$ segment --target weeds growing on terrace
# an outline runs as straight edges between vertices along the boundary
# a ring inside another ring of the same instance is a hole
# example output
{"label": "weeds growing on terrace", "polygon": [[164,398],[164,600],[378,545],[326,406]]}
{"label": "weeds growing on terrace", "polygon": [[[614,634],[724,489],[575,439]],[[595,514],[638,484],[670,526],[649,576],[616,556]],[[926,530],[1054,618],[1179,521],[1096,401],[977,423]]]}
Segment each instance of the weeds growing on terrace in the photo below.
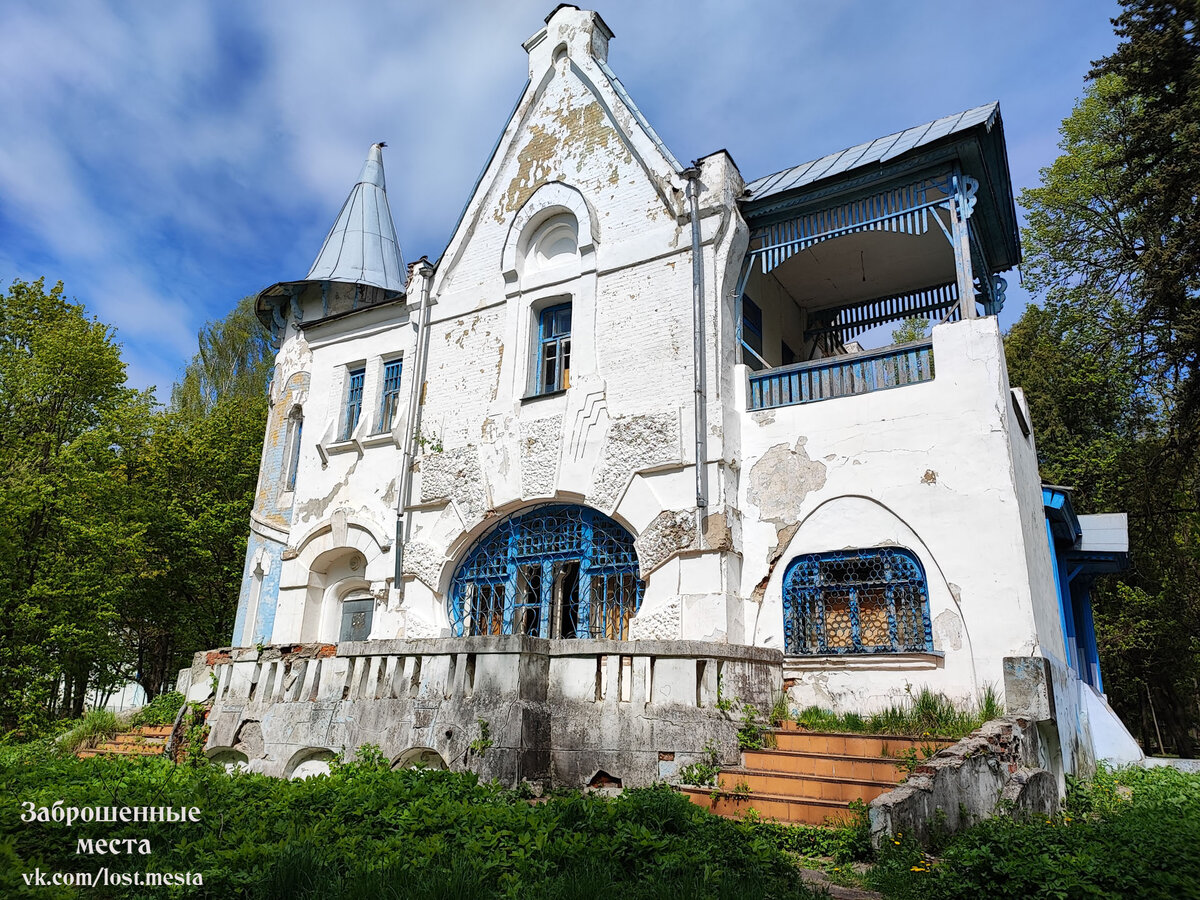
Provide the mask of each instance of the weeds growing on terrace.
{"label": "weeds growing on terrace", "polygon": [[877,713],[865,716],[855,713],[837,713],[814,706],[802,710],[795,717],[797,722],[809,730],[953,739],[964,737],[988,721],[1004,714],[1003,705],[994,689],[988,686],[975,704],[957,703],[943,694],[923,687],[906,702],[892,705]]}

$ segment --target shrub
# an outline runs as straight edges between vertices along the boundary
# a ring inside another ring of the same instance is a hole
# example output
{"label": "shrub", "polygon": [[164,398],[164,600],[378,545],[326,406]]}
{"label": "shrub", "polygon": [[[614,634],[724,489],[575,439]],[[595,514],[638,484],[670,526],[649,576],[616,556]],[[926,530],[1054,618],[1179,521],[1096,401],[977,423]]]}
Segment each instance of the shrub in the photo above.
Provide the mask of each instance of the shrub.
{"label": "shrub", "polygon": [[130,720],[130,726],[160,726],[173,724],[178,713],[185,701],[185,696],[181,693],[173,691],[161,694],[148,705],[136,711]]}
{"label": "shrub", "polygon": [[[20,748],[0,749],[0,859],[12,871],[52,870],[79,871],[88,864],[75,854],[78,838],[145,839],[154,847],[152,856],[114,856],[92,861],[115,872],[153,870],[203,873],[204,885],[186,896],[202,898],[402,898],[406,897],[551,898],[804,898],[817,896],[799,881],[788,857],[761,828],[716,818],[666,786],[627,790],[614,800],[575,792],[532,804],[471,774],[436,770],[389,770],[375,751],[360,749],[354,761],[333,767],[328,777],[289,782],[243,772],[228,774],[219,767],[174,766],[163,758],[134,760],[54,758],[37,767],[27,764]],[[49,806],[59,799],[67,806],[198,806],[200,822],[77,823],[69,830],[60,823],[20,823],[20,803]]]}
{"label": "shrub", "polygon": [[1153,900],[1200,896],[1200,859],[1194,849],[1200,842],[1200,776],[1184,774],[1174,770],[1129,768],[1118,770],[1101,769],[1091,783],[1073,782],[1062,814],[1020,823],[1003,816],[989,819],[951,838],[940,859],[929,859],[907,837],[885,844],[870,880],[890,898],[953,898],[985,895],[998,898],[1063,897],[1149,898]]}

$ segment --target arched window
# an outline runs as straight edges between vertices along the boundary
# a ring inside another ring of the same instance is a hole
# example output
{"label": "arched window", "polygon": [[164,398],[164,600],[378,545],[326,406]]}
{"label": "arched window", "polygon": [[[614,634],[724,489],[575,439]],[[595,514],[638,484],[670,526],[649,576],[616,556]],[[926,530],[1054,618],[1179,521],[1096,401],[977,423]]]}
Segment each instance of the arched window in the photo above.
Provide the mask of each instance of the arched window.
{"label": "arched window", "polygon": [[630,620],[639,607],[643,589],[632,536],[617,523],[597,511],[578,506],[548,505],[505,519],[474,546],[457,569],[450,591],[450,616],[455,635],[524,634],[541,637],[627,639]]}
{"label": "arched window", "polygon": [[918,652],[932,650],[927,587],[923,569],[911,551],[899,548],[875,548],[800,556],[791,562],[784,576],[783,593],[785,653],[799,655],[902,652]]}

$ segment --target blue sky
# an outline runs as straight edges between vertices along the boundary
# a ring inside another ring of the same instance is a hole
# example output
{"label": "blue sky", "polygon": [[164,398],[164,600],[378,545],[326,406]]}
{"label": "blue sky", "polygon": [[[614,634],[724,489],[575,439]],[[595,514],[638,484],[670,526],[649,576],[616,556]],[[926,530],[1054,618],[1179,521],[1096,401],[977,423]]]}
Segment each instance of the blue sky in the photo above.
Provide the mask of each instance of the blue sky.
{"label": "blue sky", "polygon": [[[445,3],[278,0],[176,3],[8,2],[0,10],[0,283],[47,276],[117,330],[134,385],[157,385],[162,400],[196,348],[196,329],[271,282],[304,276],[372,144],[383,139],[390,203],[406,259],[440,255],[469,191],[526,79],[526,58],[520,44],[540,27],[551,0]],[[1001,101],[1014,185],[1030,186],[1056,153],[1058,125],[1082,90],[1090,61],[1112,50],[1115,0],[985,3],[968,0],[778,0],[703,2],[607,0],[597,7],[616,34],[608,61],[674,154],[684,162],[725,147],[748,180],[862,141],[993,100]],[[1027,299],[1013,273],[1002,325],[1012,324]]]}

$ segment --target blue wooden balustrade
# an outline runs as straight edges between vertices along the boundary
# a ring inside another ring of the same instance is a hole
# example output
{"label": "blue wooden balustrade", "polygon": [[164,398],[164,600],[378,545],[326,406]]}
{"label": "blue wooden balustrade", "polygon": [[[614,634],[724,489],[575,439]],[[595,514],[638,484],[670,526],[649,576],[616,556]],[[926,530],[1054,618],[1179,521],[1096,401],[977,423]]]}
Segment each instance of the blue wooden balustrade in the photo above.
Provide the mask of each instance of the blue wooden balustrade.
{"label": "blue wooden balustrade", "polygon": [[773,368],[752,374],[750,378],[750,410],[759,410],[806,403],[838,397],[860,394],[932,380],[934,376],[932,341],[924,341],[882,348],[878,350]]}

